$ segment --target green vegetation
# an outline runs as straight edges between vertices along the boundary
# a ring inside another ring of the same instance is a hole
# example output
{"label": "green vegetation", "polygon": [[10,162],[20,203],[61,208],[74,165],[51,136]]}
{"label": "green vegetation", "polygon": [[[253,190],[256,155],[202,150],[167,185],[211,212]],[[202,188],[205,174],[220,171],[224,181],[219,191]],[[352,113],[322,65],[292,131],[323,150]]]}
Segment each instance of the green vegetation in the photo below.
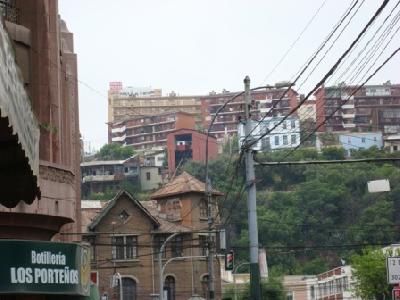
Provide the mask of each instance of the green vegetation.
{"label": "green vegetation", "polygon": [[117,143],[113,143],[109,144],[106,144],[100,148],[100,149],[96,156],[100,159],[103,160],[119,160],[126,159],[134,155],[134,151],[132,147],[124,147]]}
{"label": "green vegetation", "polygon": [[384,252],[380,249],[366,249],[360,254],[356,254],[351,257],[351,263],[354,270],[353,275],[357,282],[355,294],[363,299],[391,299],[391,286],[387,284],[386,263],[386,257],[391,255],[390,251]]}
{"label": "green vegetation", "polygon": [[[274,275],[267,278],[267,280],[262,282],[261,285],[262,294],[261,299],[264,300],[286,300],[286,295],[283,288],[282,283],[282,278]],[[238,286],[236,291],[234,287],[233,287],[225,292],[222,299],[235,299],[235,291],[237,299],[250,299],[250,288],[249,284],[248,284],[244,286]]]}
{"label": "green vegetation", "polygon": [[[268,265],[280,269],[286,274],[315,274],[340,265],[343,258],[347,262],[353,254],[359,254],[366,244],[378,246],[397,242],[400,237],[400,232],[396,229],[397,217],[400,213],[400,168],[394,163],[358,163],[352,164],[277,166],[256,166],[259,239],[260,244],[266,246]],[[230,247],[235,248],[237,261],[248,261],[247,207],[245,193],[241,193],[244,171],[242,166],[235,168],[236,157],[230,159],[229,154],[223,154],[217,159],[210,162],[210,175],[213,187],[228,194],[219,201],[222,222],[226,224],[229,234]],[[313,149],[300,149],[285,159],[285,151],[271,152],[257,156],[262,161],[337,159],[343,159],[344,153],[341,148],[326,148],[319,154]],[[388,178],[393,191],[382,193],[367,193],[367,181]],[[394,154],[373,148],[368,150],[353,151],[353,156],[357,158],[376,157],[387,157]],[[203,164],[189,161],[183,168],[203,181],[205,174]]]}

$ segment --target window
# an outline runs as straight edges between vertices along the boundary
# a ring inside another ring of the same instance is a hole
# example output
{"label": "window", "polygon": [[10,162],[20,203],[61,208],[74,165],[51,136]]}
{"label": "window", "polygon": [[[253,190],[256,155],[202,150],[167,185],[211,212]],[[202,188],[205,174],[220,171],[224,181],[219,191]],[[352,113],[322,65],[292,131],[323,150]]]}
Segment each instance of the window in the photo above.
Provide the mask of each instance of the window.
{"label": "window", "polygon": [[282,127],[283,129],[287,129],[287,125],[285,120],[282,124]]}
{"label": "window", "polygon": [[288,143],[288,136],[287,135],[283,135],[283,145],[287,145]]}
{"label": "window", "polygon": [[112,237],[112,255],[113,259],[118,260],[125,260],[136,259],[138,255],[138,249],[137,236],[132,235],[126,236],[116,236]]}
{"label": "window", "polygon": [[205,275],[201,277],[202,294],[203,298],[207,299],[208,297],[207,293],[208,289],[208,284],[209,276],[207,275]]}
{"label": "window", "polygon": [[[130,278],[122,278],[122,287],[123,299],[125,299],[136,300],[137,298],[136,292],[137,288],[136,285],[136,281]],[[118,295],[118,299],[120,299],[121,298],[119,294],[120,289],[118,287],[117,291]]]}
{"label": "window", "polygon": [[150,172],[146,172],[146,180],[149,181],[150,181],[151,177],[151,173]]}
{"label": "window", "polygon": [[294,129],[296,127],[295,120],[291,120],[291,128]]}
{"label": "window", "polygon": [[275,145],[278,146],[279,146],[279,136],[275,136]]}
{"label": "window", "polygon": [[293,293],[294,292],[291,291],[287,292],[287,296],[286,299],[289,300],[293,300],[294,298],[293,297]]}
{"label": "window", "polygon": [[167,276],[165,280],[164,287],[164,296],[166,292],[166,296],[167,295],[166,299],[169,300],[175,300],[175,278],[172,276]]}
{"label": "window", "polygon": [[207,236],[203,235],[199,235],[199,242],[200,256],[206,256],[207,252]]}
{"label": "window", "polygon": [[200,210],[200,218],[207,218],[208,214],[206,213],[208,212],[207,203],[205,198],[203,198],[199,200],[200,202],[199,208]]}
{"label": "window", "polygon": [[118,216],[121,220],[125,222],[129,218],[129,214],[124,210],[123,211],[122,210]]}
{"label": "window", "polygon": [[366,138],[364,137],[362,137],[362,143],[365,143],[366,142]]}
{"label": "window", "polygon": [[297,139],[296,135],[291,135],[291,144],[296,144],[297,143]]}
{"label": "window", "polygon": [[[154,253],[156,253],[155,259],[158,259],[158,254],[161,248],[166,239],[167,238],[163,235],[155,235],[154,238]],[[166,258],[166,253],[165,248],[162,254],[162,258]]]}
{"label": "window", "polygon": [[183,255],[183,237],[178,235],[178,236],[175,237],[171,243],[171,248],[172,256],[175,257],[179,257]]}

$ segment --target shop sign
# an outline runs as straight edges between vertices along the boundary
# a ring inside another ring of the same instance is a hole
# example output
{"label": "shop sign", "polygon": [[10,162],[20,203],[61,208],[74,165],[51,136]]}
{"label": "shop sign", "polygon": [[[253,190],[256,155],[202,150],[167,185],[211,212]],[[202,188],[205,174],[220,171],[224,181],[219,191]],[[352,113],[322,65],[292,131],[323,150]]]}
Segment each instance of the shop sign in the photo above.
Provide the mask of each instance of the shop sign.
{"label": "shop sign", "polygon": [[0,247],[1,251],[0,262],[0,294],[50,294],[77,295],[88,296],[90,291],[90,251],[88,247],[77,244],[65,243],[12,240],[0,240]]}

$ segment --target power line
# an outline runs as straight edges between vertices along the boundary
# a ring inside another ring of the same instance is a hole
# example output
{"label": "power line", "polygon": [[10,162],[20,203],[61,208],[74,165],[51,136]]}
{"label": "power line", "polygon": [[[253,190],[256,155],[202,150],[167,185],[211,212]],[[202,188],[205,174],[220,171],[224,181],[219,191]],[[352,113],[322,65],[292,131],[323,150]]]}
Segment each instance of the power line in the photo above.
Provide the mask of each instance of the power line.
{"label": "power line", "polygon": [[313,132],[308,135],[301,141],[299,145],[294,148],[289,154],[284,157],[285,159],[291,153],[295,151],[299,148],[302,143],[312,136],[312,134],[316,133],[318,130],[320,128],[325,124],[327,120],[331,119],[338,110],[349,101],[352,96],[357,92],[372,78],[400,51],[400,48],[397,48],[377,69],[360,85],[354,90],[344,102],[342,102],[340,106],[334,110],[331,114],[326,117],[324,122],[320,123],[313,131]]}
{"label": "power line", "polygon": [[278,162],[262,162],[255,157],[254,159],[259,165],[266,166],[270,166],[291,165],[313,165],[332,164],[336,164],[357,163],[378,162],[387,162],[400,161],[400,158],[373,158],[357,159],[335,160],[324,160],[302,161],[288,161],[284,162],[280,161]]}
{"label": "power line", "polygon": [[315,12],[311,19],[310,19],[306,25],[295,40],[292,43],[283,55],[278,62],[273,68],[266,76],[263,81],[264,84],[268,79],[276,70],[281,64],[292,50],[297,43],[302,37],[319,13],[321,10],[325,5],[327,1],[328,0],[324,0],[322,3]]}
{"label": "power line", "polygon": [[[281,119],[278,123],[274,125],[272,129],[268,130],[257,138],[247,143],[242,146],[242,151],[248,149],[280,125],[291,115],[296,112],[299,108],[321,85],[325,83],[325,82],[334,72],[343,60],[348,54],[358,41],[365,33],[374,21],[380,14],[387,5],[390,0],[384,0],[380,7],[376,11],[375,13],[361,31],[355,40],[353,40],[351,44],[330,69],[324,76],[308,94],[305,98],[301,100],[297,106],[291,110],[289,114]],[[260,120],[262,122],[265,117]]]}

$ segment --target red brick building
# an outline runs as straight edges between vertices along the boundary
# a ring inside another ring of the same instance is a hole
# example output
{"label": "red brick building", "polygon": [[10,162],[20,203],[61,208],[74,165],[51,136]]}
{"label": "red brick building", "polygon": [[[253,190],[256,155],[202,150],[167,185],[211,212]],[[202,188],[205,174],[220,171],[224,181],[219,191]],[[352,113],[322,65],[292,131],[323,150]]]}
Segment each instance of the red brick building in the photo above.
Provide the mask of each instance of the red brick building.
{"label": "red brick building", "polygon": [[[184,129],[178,129],[172,132],[167,135],[168,170],[171,175],[175,170],[179,165],[182,165],[185,161],[190,160],[205,162],[206,156],[206,134],[197,131],[192,129],[182,128]],[[213,136],[209,136],[208,143],[208,147],[209,159],[217,158],[218,153],[218,147],[216,138]]]}
{"label": "red brick building", "polygon": [[[400,133],[400,85],[387,83],[382,85],[368,85],[363,87],[353,96],[349,97],[357,87],[355,86],[345,86],[324,87],[315,92],[316,102],[317,126],[323,124],[319,130],[320,132],[331,131],[344,131],[348,130],[361,132],[370,131],[380,131],[385,135]],[[340,105],[342,107],[329,119],[327,119]]]}
{"label": "red brick building", "polygon": [[[297,92],[291,89],[285,94],[283,98],[279,101],[286,89],[275,89],[273,90],[251,92],[252,98],[252,107],[250,111],[251,113],[252,119],[256,120],[268,113],[269,116],[284,116],[288,114],[288,112],[298,104],[298,96]],[[222,141],[227,135],[231,136],[237,134],[238,117],[244,115],[244,100],[243,95],[238,97],[233,101],[227,105],[225,109],[220,113],[214,123],[211,133],[215,135],[218,141]],[[211,121],[219,107],[238,93],[225,92],[220,94],[211,93],[207,96],[200,97],[201,105],[201,115],[203,122],[203,127],[208,128]]]}

